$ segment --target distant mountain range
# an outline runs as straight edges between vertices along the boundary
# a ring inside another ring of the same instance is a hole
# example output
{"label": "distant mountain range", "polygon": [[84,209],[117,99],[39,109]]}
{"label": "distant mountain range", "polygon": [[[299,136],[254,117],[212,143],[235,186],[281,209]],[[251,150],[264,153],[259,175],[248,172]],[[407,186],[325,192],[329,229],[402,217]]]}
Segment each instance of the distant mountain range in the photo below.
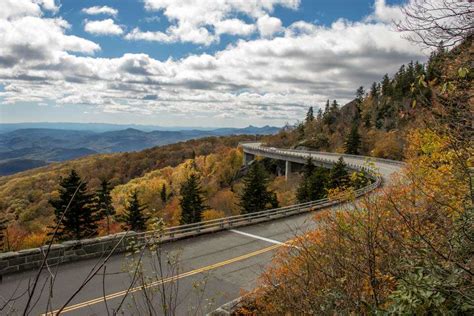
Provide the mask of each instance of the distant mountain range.
{"label": "distant mountain range", "polygon": [[[0,175],[7,175],[33,168],[40,167],[52,162],[64,161],[98,153],[109,153],[131,151],[137,151],[156,146],[170,144],[191,139],[213,136],[244,135],[267,135],[277,133],[279,128],[270,126],[258,127],[250,126],[243,128],[194,129],[172,130],[147,130],[152,126],[145,126],[143,130],[119,125],[106,124],[47,123],[23,123],[19,124],[0,124]],[[67,129],[69,125],[78,129]],[[119,126],[123,129],[115,129]],[[92,129],[84,129],[88,126]]]}
{"label": "distant mountain range", "polygon": [[151,125],[131,124],[121,124],[99,123],[82,123],[60,122],[28,122],[24,123],[0,123],[0,133],[5,133],[20,129],[55,129],[66,130],[83,131],[98,132],[96,133],[111,131],[116,131],[131,128],[147,132],[154,131],[171,131],[198,130],[209,131],[214,130],[217,128],[203,127],[180,127]]}

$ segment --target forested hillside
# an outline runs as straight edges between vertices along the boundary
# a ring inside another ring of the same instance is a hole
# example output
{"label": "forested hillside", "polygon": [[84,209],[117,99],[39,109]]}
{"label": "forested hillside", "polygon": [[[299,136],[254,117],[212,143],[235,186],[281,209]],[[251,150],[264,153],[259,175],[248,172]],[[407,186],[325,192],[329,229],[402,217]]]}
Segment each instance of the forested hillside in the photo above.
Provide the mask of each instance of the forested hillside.
{"label": "forested hillside", "polygon": [[[43,237],[46,232],[47,226],[53,223],[53,208],[48,201],[57,197],[60,177],[64,178],[74,169],[87,183],[88,189],[93,192],[99,188],[102,180],[108,180],[112,188],[127,183],[133,179],[145,176],[150,172],[167,167],[171,169],[176,166],[193,157],[203,156],[228,150],[231,148],[235,149],[240,141],[255,140],[255,136],[231,136],[229,137],[212,137],[143,150],[139,152],[129,153],[95,155],[75,160],[52,164],[48,166],[23,172],[10,176],[0,177],[0,210],[2,217],[8,219],[10,234],[24,236],[29,235],[33,240],[35,231]],[[37,240],[32,244],[40,242]]]}
{"label": "forested hillside", "polygon": [[361,87],[355,91],[355,100],[343,106],[339,105],[336,100],[330,100],[317,111],[313,112],[313,108],[309,109],[307,116],[302,122],[295,127],[288,126],[275,136],[270,136],[266,138],[268,145],[276,147],[296,147],[300,146],[323,151],[352,153],[400,160],[404,158],[404,149],[407,143],[406,138],[410,130],[426,123],[427,118],[432,116],[431,109],[432,100],[436,97],[433,93],[433,87],[441,87],[446,78],[453,77],[459,69],[469,68],[473,53],[471,43],[467,42],[449,52],[441,47],[432,54],[426,64],[415,63],[411,62],[407,65],[402,65],[396,74],[392,77],[384,75],[382,81],[373,83],[369,88]]}

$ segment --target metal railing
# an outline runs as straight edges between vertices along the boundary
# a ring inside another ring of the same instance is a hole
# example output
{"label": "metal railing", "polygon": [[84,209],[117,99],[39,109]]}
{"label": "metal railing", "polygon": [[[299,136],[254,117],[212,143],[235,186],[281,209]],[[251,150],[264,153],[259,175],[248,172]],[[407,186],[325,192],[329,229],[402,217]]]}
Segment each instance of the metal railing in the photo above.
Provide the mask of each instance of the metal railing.
{"label": "metal railing", "polygon": [[[165,228],[159,231],[151,231],[135,234],[132,238],[137,238],[142,241],[159,236],[160,240],[170,240],[212,232],[223,230],[286,217],[320,209],[339,204],[344,200],[332,200],[325,198],[320,200],[272,209],[264,210],[258,212],[243,214],[178,226]],[[374,170],[366,166],[355,164],[345,163],[351,169],[360,171],[370,178],[374,180],[372,183],[355,191],[354,194],[356,198],[368,193],[380,186],[382,182],[382,177]],[[260,148],[251,147],[254,151],[278,153],[284,155],[290,155],[301,158],[306,158],[305,154],[300,152],[289,152],[285,150],[281,150],[259,147]],[[334,164],[335,161],[330,159],[322,159],[318,157],[318,161]]]}
{"label": "metal railing", "polygon": [[[279,149],[271,147],[266,147],[262,146],[262,143],[250,142],[240,142],[239,145],[250,150],[255,151],[259,151],[262,153],[273,153],[282,155],[305,158],[307,154],[311,156],[318,155],[323,155],[336,157],[351,158],[361,160],[375,161],[377,162],[390,164],[394,165],[401,166],[405,165],[405,162],[389,159],[366,156],[341,153],[336,153],[317,151],[313,151],[301,149]],[[317,157],[312,157],[325,162],[334,162],[330,159]],[[303,155],[297,155],[299,154],[305,154]]]}
{"label": "metal railing", "polygon": [[[337,205],[345,201],[336,199],[331,200],[327,198],[319,200],[285,207],[266,210],[257,212],[238,215],[190,224],[165,228],[160,231],[151,231],[135,234],[131,237],[145,240],[149,238],[159,237],[165,240],[180,238],[192,235],[195,235],[222,230],[231,229],[237,227],[286,217]],[[377,178],[373,183],[354,192],[355,197],[359,197],[377,188],[381,183],[381,179]]]}

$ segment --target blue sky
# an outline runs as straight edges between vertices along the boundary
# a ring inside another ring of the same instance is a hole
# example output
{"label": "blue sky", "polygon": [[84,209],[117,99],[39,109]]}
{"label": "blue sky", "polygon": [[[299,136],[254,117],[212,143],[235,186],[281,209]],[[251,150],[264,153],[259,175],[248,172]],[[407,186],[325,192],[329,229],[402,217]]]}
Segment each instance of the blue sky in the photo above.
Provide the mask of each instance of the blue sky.
{"label": "blue sky", "polygon": [[[115,19],[117,23],[129,29],[136,27],[148,31],[165,30],[170,24],[162,11],[149,11],[144,8],[141,0],[107,0],[103,1],[89,0],[61,0],[60,14],[72,25],[71,32],[79,36],[93,40],[100,43],[102,50],[95,56],[102,57],[119,57],[126,53],[145,53],[159,60],[165,60],[169,58],[179,59],[192,54],[197,54],[205,52],[212,53],[221,50],[239,38],[238,36],[224,35],[219,42],[209,46],[198,45],[190,43],[177,43],[167,44],[142,41],[136,42],[124,41],[121,37],[101,36],[93,36],[84,31],[84,19],[89,17],[80,10],[84,8],[96,6],[106,6],[117,9],[118,13]],[[299,20],[325,25],[329,25],[338,19],[343,18],[353,21],[358,21],[369,15],[373,10],[374,1],[369,0],[303,0],[297,10],[276,6],[272,15],[278,17],[284,26],[288,26]],[[108,17],[107,15],[99,15],[89,19],[97,19]],[[387,1],[388,4],[398,4],[404,1]],[[258,38],[258,33],[245,38],[252,39]]]}
{"label": "blue sky", "polygon": [[335,0],[227,0],[219,2],[208,0],[181,1],[177,0],[5,0],[6,8],[0,18],[4,23],[0,30],[0,39],[4,47],[0,49],[0,122],[56,121],[152,124],[166,126],[211,126],[280,125],[300,119],[309,105],[320,107],[326,99],[337,99],[342,103],[349,101],[357,87],[379,79],[386,73],[392,73],[404,62],[426,59],[426,53],[402,38],[390,23],[401,16],[400,8],[405,1]]}

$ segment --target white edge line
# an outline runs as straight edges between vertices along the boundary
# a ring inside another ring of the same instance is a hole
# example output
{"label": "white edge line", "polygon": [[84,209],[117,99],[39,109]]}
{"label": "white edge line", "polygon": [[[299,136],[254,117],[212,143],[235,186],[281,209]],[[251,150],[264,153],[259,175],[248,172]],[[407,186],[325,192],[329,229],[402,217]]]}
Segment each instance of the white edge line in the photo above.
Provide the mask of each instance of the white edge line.
{"label": "white edge line", "polygon": [[230,231],[239,234],[249,237],[265,241],[270,243],[284,245],[288,246],[289,245],[284,242],[282,242],[275,240],[259,236],[244,232],[237,230],[232,229],[228,231]]}

